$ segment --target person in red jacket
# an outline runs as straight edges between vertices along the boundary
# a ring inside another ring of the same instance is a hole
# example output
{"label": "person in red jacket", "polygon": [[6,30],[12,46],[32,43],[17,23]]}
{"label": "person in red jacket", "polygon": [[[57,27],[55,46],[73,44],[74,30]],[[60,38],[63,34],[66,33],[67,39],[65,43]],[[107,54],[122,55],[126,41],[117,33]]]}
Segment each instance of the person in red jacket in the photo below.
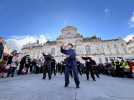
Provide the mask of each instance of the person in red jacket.
{"label": "person in red jacket", "polygon": [[129,69],[132,77],[133,77],[134,71],[134,62],[132,61],[128,61],[128,64],[130,68]]}

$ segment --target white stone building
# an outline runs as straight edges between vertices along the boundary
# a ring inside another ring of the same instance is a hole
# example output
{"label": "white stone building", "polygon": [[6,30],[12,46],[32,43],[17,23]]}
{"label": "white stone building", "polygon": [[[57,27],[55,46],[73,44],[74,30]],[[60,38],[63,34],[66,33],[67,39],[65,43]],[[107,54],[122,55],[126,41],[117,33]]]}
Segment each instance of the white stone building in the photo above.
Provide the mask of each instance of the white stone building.
{"label": "white stone building", "polygon": [[78,32],[77,28],[76,28],[72,26],[65,26],[61,31],[61,35],[55,40],[57,41],[49,41],[43,45],[42,45],[38,43],[30,44],[25,45],[22,49],[23,56],[24,55],[29,54],[30,56],[34,58],[38,58],[41,57],[42,52],[53,55],[58,62],[63,61],[65,56],[66,55],[61,54],[60,51],[60,47],[62,44],[71,43],[73,44],[77,54],[77,59],[82,61],[81,57],[84,56],[89,56],[94,58],[97,62],[98,63],[104,63],[110,59],[112,57],[127,57],[132,56],[132,54],[131,50],[129,50],[126,42],[122,39],[103,40],[100,40],[102,39],[96,37],[96,36],[85,38]]}
{"label": "white stone building", "polygon": [[128,43],[128,49],[131,50],[131,51],[134,56],[134,36]]}

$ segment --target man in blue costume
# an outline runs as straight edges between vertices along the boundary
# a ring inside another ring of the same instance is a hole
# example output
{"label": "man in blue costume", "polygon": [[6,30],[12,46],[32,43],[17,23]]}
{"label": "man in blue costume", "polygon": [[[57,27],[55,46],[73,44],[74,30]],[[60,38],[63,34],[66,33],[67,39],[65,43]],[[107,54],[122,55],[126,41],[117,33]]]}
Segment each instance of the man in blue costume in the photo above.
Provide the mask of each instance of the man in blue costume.
{"label": "man in blue costume", "polygon": [[73,46],[70,42],[68,45],[63,47],[62,45],[61,49],[61,53],[65,54],[66,55],[67,55],[66,61],[65,72],[65,87],[68,87],[69,83],[69,75],[72,70],[74,78],[74,79],[76,86],[76,88],[79,88],[80,81],[79,80],[77,67],[76,56],[75,49],[74,51]]}

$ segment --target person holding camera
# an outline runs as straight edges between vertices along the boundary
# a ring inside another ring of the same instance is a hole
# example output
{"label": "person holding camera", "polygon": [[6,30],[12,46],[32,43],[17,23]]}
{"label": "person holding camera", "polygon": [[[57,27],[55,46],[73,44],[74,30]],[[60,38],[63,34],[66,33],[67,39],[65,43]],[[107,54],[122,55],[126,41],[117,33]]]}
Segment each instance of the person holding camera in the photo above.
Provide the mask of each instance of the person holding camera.
{"label": "person holding camera", "polygon": [[73,50],[73,45],[71,43],[67,44],[67,45],[63,47],[62,45],[61,48],[61,53],[65,54],[67,56],[66,60],[65,73],[65,87],[68,87],[69,83],[69,75],[72,70],[73,74],[73,75],[76,86],[76,88],[79,88],[80,80],[79,82],[78,71],[77,67],[76,54],[74,48]]}

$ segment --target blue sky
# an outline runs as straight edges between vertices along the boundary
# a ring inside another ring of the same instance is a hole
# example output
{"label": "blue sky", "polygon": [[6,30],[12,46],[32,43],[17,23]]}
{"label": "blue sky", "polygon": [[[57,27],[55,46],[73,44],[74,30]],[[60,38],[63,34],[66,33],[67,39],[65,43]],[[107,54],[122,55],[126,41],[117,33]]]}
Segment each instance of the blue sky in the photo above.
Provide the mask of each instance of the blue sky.
{"label": "blue sky", "polygon": [[42,34],[47,38],[53,40],[55,40],[58,36],[60,32],[61,28],[62,28],[67,25],[72,25],[78,28],[79,32],[84,36],[86,37],[91,36],[95,34],[103,39],[109,39],[121,37],[123,38],[127,36],[128,35],[133,35],[134,33],[134,0],[0,0],[0,36],[5,37],[3,38],[9,39],[13,37],[32,36],[38,37],[38,35]]}

